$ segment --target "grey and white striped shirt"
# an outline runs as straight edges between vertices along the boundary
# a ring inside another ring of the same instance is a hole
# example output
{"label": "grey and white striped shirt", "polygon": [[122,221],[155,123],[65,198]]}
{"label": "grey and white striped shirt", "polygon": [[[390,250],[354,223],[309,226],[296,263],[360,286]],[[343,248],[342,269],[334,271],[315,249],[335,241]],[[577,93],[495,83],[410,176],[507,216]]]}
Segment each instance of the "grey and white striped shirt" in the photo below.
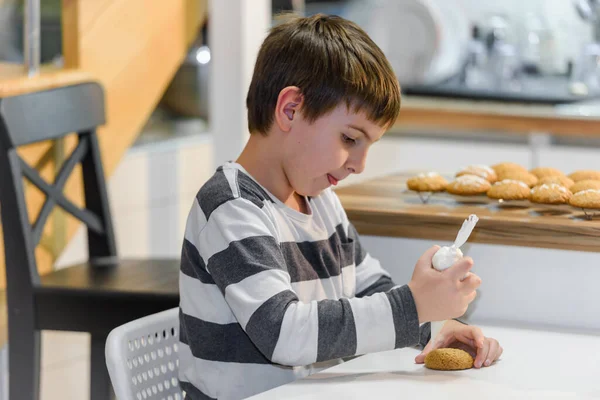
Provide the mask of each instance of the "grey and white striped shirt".
{"label": "grey and white striped shirt", "polygon": [[190,399],[240,399],[298,379],[338,363],[345,357],[427,343],[429,325],[420,328],[415,304],[409,286],[395,286],[387,272],[361,247],[357,233],[347,217],[336,194],[329,189],[309,200],[310,214],[304,214],[288,207],[258,184],[238,163],[227,163],[217,169],[214,175],[199,191],[189,213],[182,250],[180,280],[180,380],[182,388]]}

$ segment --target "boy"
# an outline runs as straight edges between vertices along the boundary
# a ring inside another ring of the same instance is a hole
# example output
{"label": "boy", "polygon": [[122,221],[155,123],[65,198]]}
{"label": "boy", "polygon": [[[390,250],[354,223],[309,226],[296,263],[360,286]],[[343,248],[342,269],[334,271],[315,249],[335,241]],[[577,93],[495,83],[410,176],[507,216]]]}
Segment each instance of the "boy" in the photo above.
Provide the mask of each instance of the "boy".
{"label": "boy", "polygon": [[295,18],[273,28],[260,49],[247,98],[250,139],[236,162],[224,163],[199,191],[188,218],[182,253],[180,281],[180,385],[190,399],[239,399],[276,387],[333,365],[350,356],[429,343],[415,361],[421,363],[432,348],[461,344],[477,352],[476,367],[493,362],[503,351],[496,340],[484,337],[479,329],[452,320],[447,323],[435,341],[429,341],[429,321],[460,317],[474,298],[481,279],[470,272],[465,280],[459,280],[472,268],[472,259],[465,258],[443,273],[431,268],[431,259],[438,247],[430,248],[417,262],[410,283],[397,287],[376,259],[372,258],[360,244],[359,237],[331,188],[350,174],[363,172],[368,148],[380,138],[399,113],[401,88],[383,53],[357,25],[338,17],[318,15],[307,18]]}

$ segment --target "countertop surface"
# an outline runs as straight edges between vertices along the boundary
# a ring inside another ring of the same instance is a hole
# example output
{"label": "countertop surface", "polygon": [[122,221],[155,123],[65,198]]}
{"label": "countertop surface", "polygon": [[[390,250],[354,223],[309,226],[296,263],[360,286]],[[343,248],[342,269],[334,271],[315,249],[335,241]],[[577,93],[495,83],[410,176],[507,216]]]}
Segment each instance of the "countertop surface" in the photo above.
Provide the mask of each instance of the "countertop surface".
{"label": "countertop surface", "polygon": [[477,100],[451,98],[416,96],[409,95],[402,98],[402,105],[399,117],[391,131],[406,128],[433,128],[447,130],[457,130],[461,132],[475,131],[479,132],[488,131],[498,131],[506,133],[520,135],[532,133],[545,133],[562,136],[599,137],[600,133],[598,126],[600,119],[600,100],[594,100],[555,105]]}
{"label": "countertop surface", "polygon": [[468,241],[499,245],[509,245],[595,252],[600,251],[600,210],[585,210],[565,205],[546,205],[534,204],[527,201],[513,201],[501,202],[490,199],[486,195],[474,196],[456,196],[445,193],[435,193],[425,203],[417,193],[407,189],[406,180],[420,171],[412,171],[374,178],[355,184],[346,186],[336,190],[349,218],[361,235],[368,235],[441,240],[453,241],[463,221],[471,214],[476,214],[480,219]]}
{"label": "countertop surface", "polygon": [[576,119],[595,120],[600,121],[600,100],[597,99],[591,100],[553,105],[549,104],[543,104],[519,102],[507,102],[483,100],[424,96],[404,95],[402,107],[408,109],[423,109],[463,111],[473,113],[487,113],[508,116],[537,117],[551,117],[559,119]]}
{"label": "countertop surface", "polygon": [[443,399],[536,399],[540,398],[571,399],[600,398],[600,335],[589,333],[578,333],[551,331],[519,327],[481,326],[486,336],[497,338],[505,350],[499,361],[487,368],[458,371],[435,371],[414,363],[414,358],[420,351],[409,348],[365,355],[298,381],[282,386],[252,397],[253,400],[298,399]]}

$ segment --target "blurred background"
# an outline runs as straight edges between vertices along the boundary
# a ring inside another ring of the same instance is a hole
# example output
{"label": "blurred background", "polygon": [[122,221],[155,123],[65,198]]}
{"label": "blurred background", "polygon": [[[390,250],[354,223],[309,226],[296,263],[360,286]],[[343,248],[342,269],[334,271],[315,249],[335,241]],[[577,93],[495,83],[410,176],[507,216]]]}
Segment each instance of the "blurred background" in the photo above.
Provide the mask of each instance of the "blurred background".
{"label": "blurred background", "polygon": [[[600,24],[598,18],[600,7],[595,0],[508,0],[501,2],[481,0],[308,0],[272,0],[273,24],[277,21],[277,13],[293,11],[308,15],[321,12],[343,16],[360,24],[382,48],[392,63],[406,94],[412,94],[548,104],[559,104],[596,97],[599,91],[597,59],[600,55],[600,49],[596,42]],[[209,119],[208,92],[211,60],[208,33],[209,15],[201,27],[183,62],[172,79],[153,115],[152,121],[164,119],[171,121],[194,119],[202,127]],[[3,0],[0,4],[0,62],[23,63],[23,1]],[[61,0],[43,0],[41,4],[41,62],[62,65]],[[164,137],[151,129],[139,138],[140,142],[167,137],[177,132],[164,132]]]}
{"label": "blurred background", "polygon": [[[211,176],[217,164],[235,157],[246,137],[244,100],[255,51],[268,27],[279,22],[281,13],[294,12],[303,15],[321,13],[341,15],[363,26],[388,57],[402,85],[403,103],[399,120],[372,149],[363,175],[349,177],[341,186],[394,172],[426,169],[452,173],[467,164],[492,164],[509,160],[527,167],[550,166],[569,172],[578,169],[600,169],[600,124],[600,0],[271,0],[40,0],[40,75],[28,78],[24,65],[26,1],[0,0],[0,96],[54,80],[95,79],[106,89],[108,125],[99,131],[119,252],[124,257],[179,257],[187,213],[198,189]],[[43,332],[42,400],[88,398],[89,337],[84,334]],[[38,262],[42,274],[87,259],[86,232],[76,223],[54,219],[53,244],[42,249]],[[405,281],[413,266],[399,265],[388,241],[367,237],[372,253],[392,267],[391,273],[396,280]],[[2,290],[5,284],[0,257],[0,400],[6,360],[1,353],[6,341]],[[478,312],[507,320],[519,306],[506,303],[487,308],[481,305]],[[428,244],[404,241],[406,251],[418,252]],[[536,312],[526,318],[554,321],[555,316]],[[46,150],[31,149],[29,159],[35,163]],[[533,249],[521,257],[542,264]],[[489,257],[489,265],[502,262],[502,257]]]}

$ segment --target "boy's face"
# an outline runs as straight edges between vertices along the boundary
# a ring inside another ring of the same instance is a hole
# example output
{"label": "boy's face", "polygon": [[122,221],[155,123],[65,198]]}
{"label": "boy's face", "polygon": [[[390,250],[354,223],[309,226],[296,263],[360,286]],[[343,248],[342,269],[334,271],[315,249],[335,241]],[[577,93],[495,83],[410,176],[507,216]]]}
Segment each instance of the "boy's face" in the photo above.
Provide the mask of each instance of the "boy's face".
{"label": "boy's face", "polygon": [[334,186],[352,173],[360,174],[364,169],[367,153],[371,145],[382,137],[386,129],[368,120],[364,113],[355,113],[348,110],[345,104],[341,104],[329,114],[322,117],[311,124],[303,118],[301,112],[297,113],[284,143],[284,169],[289,182],[294,191],[304,196],[315,196],[330,186]]}

